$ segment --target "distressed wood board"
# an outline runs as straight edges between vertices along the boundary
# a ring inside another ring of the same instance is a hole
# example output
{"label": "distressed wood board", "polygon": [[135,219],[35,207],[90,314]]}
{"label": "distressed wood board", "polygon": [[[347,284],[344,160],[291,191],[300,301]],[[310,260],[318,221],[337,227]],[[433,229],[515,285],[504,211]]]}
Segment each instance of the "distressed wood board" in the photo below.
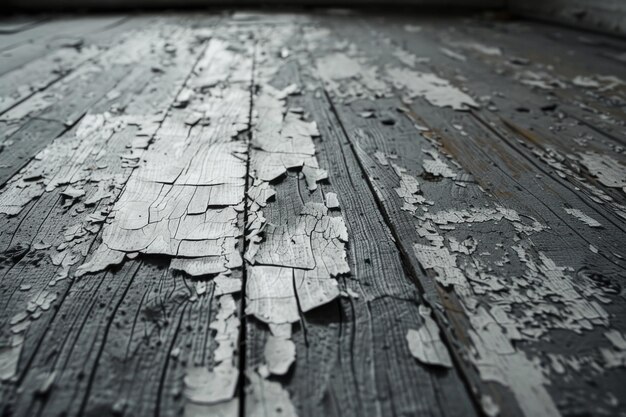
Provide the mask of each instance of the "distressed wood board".
{"label": "distressed wood board", "polygon": [[0,207],[0,408],[4,416],[430,416],[626,416],[626,251],[626,76],[623,41],[606,36],[533,22],[486,17],[418,16],[368,11],[218,11],[102,16],[71,16],[5,21],[0,38]]}

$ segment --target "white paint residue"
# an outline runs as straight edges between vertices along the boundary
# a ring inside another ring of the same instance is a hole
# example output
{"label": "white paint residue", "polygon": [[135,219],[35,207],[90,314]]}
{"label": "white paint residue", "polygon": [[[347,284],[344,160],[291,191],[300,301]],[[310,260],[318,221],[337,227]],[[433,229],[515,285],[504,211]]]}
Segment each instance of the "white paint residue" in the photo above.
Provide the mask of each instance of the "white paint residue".
{"label": "white paint residue", "polygon": [[608,187],[619,188],[626,189],[626,167],[618,161],[608,155],[602,155],[590,152],[579,155],[581,159],[581,163],[591,174],[597,178],[600,183]]}
{"label": "white paint residue", "polygon": [[417,25],[413,25],[407,24],[408,25],[404,25],[404,30],[410,33],[417,33],[421,31],[422,29],[422,27]]}
{"label": "white paint residue", "polygon": [[419,204],[425,203],[425,199],[420,193],[420,188],[419,183],[415,177],[405,173],[399,173],[400,181],[399,187],[395,189],[398,196],[404,200],[404,204],[402,210],[408,211],[414,214]]}
{"label": "white paint residue", "polygon": [[251,417],[267,417],[271,416],[290,417],[297,417],[297,412],[290,400],[289,393],[282,387],[280,383],[267,380],[262,377],[258,372],[250,370],[246,374],[249,381],[248,392],[246,396],[246,414]]}
{"label": "white paint residue", "polygon": [[442,177],[454,179],[456,178],[456,173],[449,167],[447,163],[442,160],[437,152],[432,150],[424,150],[422,151],[433,159],[425,159],[422,164],[424,171],[436,177]]}
{"label": "white paint residue", "polygon": [[500,413],[500,409],[498,405],[494,401],[491,396],[487,395],[481,395],[481,406],[485,414],[489,417],[497,417]]}
{"label": "white paint residue", "polygon": [[[256,78],[259,87],[256,93],[250,170],[254,181],[254,192],[247,194],[255,200],[249,203],[249,224],[246,231],[246,238],[250,242],[245,258],[249,264],[248,269],[246,314],[251,314],[271,326],[284,325],[298,321],[301,314],[331,301],[341,295],[335,276],[349,272],[346,256],[347,229],[341,216],[331,216],[328,208],[339,209],[336,193],[328,193],[326,201],[308,202],[293,222],[283,225],[269,224],[263,215],[262,210],[272,187],[268,182],[284,176],[288,169],[299,170],[304,176],[309,190],[315,190],[319,181],[327,177],[326,171],[320,169],[315,153],[313,138],[319,135],[316,123],[304,121],[302,113],[287,112],[286,99],[291,92],[299,89],[295,86],[280,90],[272,87],[270,81],[278,70],[277,62],[265,56],[258,61]],[[350,78],[361,70],[360,63],[338,53],[320,64],[328,82]],[[327,66],[338,61],[346,66]],[[292,50],[293,55],[301,54],[299,50]],[[262,197],[256,190],[264,190]],[[291,36],[288,29],[284,36]],[[279,42],[274,35],[273,41]]]}
{"label": "white paint residue", "polygon": [[246,311],[264,322],[273,323],[291,323],[300,319],[296,299],[297,294],[301,310],[305,312],[324,304],[339,296],[339,289],[336,281],[333,277],[350,271],[346,260],[345,245],[347,238],[347,231],[342,218],[329,216],[327,206],[317,203],[308,203],[302,213],[298,223],[289,227],[268,225],[264,230],[265,239],[258,247],[253,257],[246,257],[254,262],[250,267],[247,295],[248,299]]}
{"label": "white paint residue", "polygon": [[501,56],[502,52],[500,48],[483,44],[476,42],[455,42],[450,45],[467,49],[473,50],[485,55],[492,56]]}
{"label": "white paint residue", "polygon": [[599,228],[603,226],[596,220],[587,215],[578,209],[568,208],[564,208],[565,212],[570,215],[576,218],[590,227],[595,228]]}
{"label": "white paint residue", "polygon": [[480,106],[471,97],[454,86],[450,82],[431,73],[425,73],[402,68],[397,68],[389,67],[386,72],[397,88],[406,89],[412,98],[418,97],[422,97],[433,105],[440,107],[450,107],[456,110],[467,110],[472,107],[477,108]]}
{"label": "white paint residue", "polygon": [[326,194],[326,206],[330,209],[335,209],[339,208],[339,202],[336,193],[330,193]]}
{"label": "white paint residue", "polygon": [[626,336],[616,329],[612,329],[604,333],[605,336],[611,343],[615,349],[624,351],[626,348]]}
{"label": "white paint residue", "polygon": [[[249,103],[248,80],[239,71],[251,71],[251,56],[231,50],[225,41],[213,39],[197,65],[193,76],[188,83],[188,88],[178,95],[178,106],[185,108],[173,110],[172,115],[164,121],[153,145],[137,165],[112,211],[113,221],[103,227],[103,244],[112,251],[167,255],[180,258],[171,263],[173,268],[182,270],[192,275],[216,274],[241,265],[241,258],[235,244],[241,233],[237,224],[239,215],[243,209],[247,147],[245,143],[234,140],[235,136],[248,126]],[[220,121],[209,124],[200,122],[190,127],[178,113],[198,113],[200,120]],[[189,86],[203,89],[204,94],[191,94]]]}
{"label": "white paint residue", "polygon": [[[98,177],[99,172],[88,166],[94,163],[94,155],[104,148],[116,132],[132,124],[145,126],[145,134],[152,135],[156,130],[158,119],[152,118],[129,116],[113,116],[105,114],[103,115],[86,115],[81,121],[76,131],[62,136],[55,140],[35,157],[29,164],[10,180],[0,195],[0,213],[12,215],[18,214],[28,202],[54,190],[58,187],[90,181],[97,182],[105,182]],[[61,193],[67,197],[77,199],[85,195],[85,191],[71,186],[65,188]],[[132,148],[128,151],[138,157],[142,151]],[[97,199],[92,195],[91,199],[92,205]],[[118,185],[113,181],[112,186]]]}
{"label": "white paint residue", "polygon": [[562,417],[546,388],[548,382],[540,365],[530,360],[522,351],[518,350],[512,345],[506,332],[497,319],[490,314],[485,308],[479,307],[474,314],[469,316],[473,328],[469,332],[475,351],[474,362],[483,380],[496,382],[510,388],[524,416]]}
{"label": "white paint residue", "polygon": [[355,58],[350,57],[345,53],[337,53],[325,56],[317,60],[317,69],[319,75],[332,92],[337,97],[353,99],[359,97],[368,98],[373,98],[385,95],[389,89],[379,75],[376,67],[363,65]]}
{"label": "white paint residue", "polygon": [[410,67],[414,67],[419,64],[422,64],[430,62],[430,58],[426,57],[418,57],[410,53],[405,50],[400,48],[396,48],[393,52],[394,57],[395,57],[400,61],[406,65]]}
{"label": "white paint residue", "polygon": [[417,359],[424,364],[440,366],[448,368],[452,367],[451,359],[447,348],[441,339],[438,326],[431,316],[431,310],[424,305],[420,305],[419,312],[424,321],[422,326],[417,330],[409,329],[406,336],[411,354]]}
{"label": "white paint residue", "polygon": [[447,48],[442,47],[440,50],[443,54],[453,59],[464,62],[466,61],[466,57],[463,55]]}
{"label": "white paint residue", "polygon": [[283,375],[287,373],[292,364],[295,360],[296,354],[295,346],[293,342],[287,338],[277,337],[272,335],[268,337],[264,350],[264,355],[269,373],[276,375]]}
{"label": "white paint residue", "polygon": [[238,364],[235,355],[237,342],[239,335],[239,325],[240,319],[237,314],[238,309],[232,295],[223,295],[218,297],[219,309],[216,317],[209,326],[215,331],[214,341],[218,342],[213,354],[214,365],[212,369],[202,366],[191,366],[187,369],[184,380],[185,416],[218,415],[223,410],[238,411],[238,401],[235,397],[239,376]]}
{"label": "white paint residue", "polygon": [[608,91],[626,84],[623,80],[618,77],[609,75],[602,75],[584,76],[580,75],[573,78],[572,81],[573,85],[585,88],[594,88],[601,92]]}

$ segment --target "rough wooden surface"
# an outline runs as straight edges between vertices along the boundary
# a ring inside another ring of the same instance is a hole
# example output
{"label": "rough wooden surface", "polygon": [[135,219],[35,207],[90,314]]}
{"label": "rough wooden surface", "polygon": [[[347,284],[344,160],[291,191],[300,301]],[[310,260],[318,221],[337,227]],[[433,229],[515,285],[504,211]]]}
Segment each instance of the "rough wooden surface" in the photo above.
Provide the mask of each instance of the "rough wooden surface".
{"label": "rough wooden surface", "polygon": [[220,13],[19,19],[0,25],[0,319],[0,405],[5,416],[406,416],[523,416],[626,415],[626,302],[622,283],[626,275],[626,156],[624,41],[537,23],[348,12],[268,13]]}
{"label": "rough wooden surface", "polygon": [[513,11],[529,17],[561,23],[573,26],[623,35],[626,35],[626,5],[621,0],[605,0],[601,1],[585,0],[555,0],[541,1],[533,0],[525,2],[514,0],[508,0],[508,7]]}

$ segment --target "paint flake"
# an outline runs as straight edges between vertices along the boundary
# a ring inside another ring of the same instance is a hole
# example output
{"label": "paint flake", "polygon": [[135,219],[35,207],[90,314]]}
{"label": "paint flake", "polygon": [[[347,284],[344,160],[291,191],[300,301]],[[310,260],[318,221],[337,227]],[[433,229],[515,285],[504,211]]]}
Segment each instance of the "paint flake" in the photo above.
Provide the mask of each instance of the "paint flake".
{"label": "paint flake", "polygon": [[587,152],[579,155],[581,159],[581,163],[591,174],[597,178],[600,183],[608,187],[617,188],[622,188],[626,193],[626,167],[609,155],[602,155],[592,152]]}
{"label": "paint flake", "polygon": [[438,153],[432,150],[424,150],[423,152],[431,157],[432,159],[424,160],[422,164],[424,171],[431,175],[435,177],[441,177],[455,179],[457,175],[448,165],[448,164],[441,159]]}
{"label": "paint flake", "polygon": [[397,88],[408,90],[410,98],[421,97],[427,100],[430,104],[440,107],[450,107],[456,110],[468,110],[471,108],[477,108],[480,106],[471,97],[454,86],[448,81],[439,77],[434,74],[415,71],[404,68],[396,68],[390,67],[386,70],[388,75],[393,81]]}
{"label": "paint flake", "polygon": [[264,356],[269,372],[275,375],[285,375],[295,360],[296,354],[295,344],[291,340],[270,335],[266,342],[264,350]]}
{"label": "paint flake", "polygon": [[601,228],[602,226],[598,221],[585,214],[581,210],[577,209],[569,208],[564,208],[565,212],[570,215],[576,218],[590,227],[595,228]]}
{"label": "paint flake", "polygon": [[327,193],[326,196],[326,207],[330,209],[336,209],[340,208],[338,199],[336,193]]}
{"label": "paint flake", "polygon": [[409,329],[406,336],[411,354],[417,359],[424,364],[440,366],[448,368],[452,368],[452,363],[447,348],[440,337],[439,328],[431,316],[431,310],[424,305],[420,305],[419,312],[424,321],[423,325],[417,330]]}

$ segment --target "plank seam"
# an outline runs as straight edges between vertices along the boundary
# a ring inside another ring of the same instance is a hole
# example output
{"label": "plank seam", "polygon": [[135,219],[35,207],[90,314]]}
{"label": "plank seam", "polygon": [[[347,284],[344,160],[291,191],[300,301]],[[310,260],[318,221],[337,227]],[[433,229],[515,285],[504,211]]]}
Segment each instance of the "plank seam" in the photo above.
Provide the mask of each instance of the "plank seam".
{"label": "plank seam", "polygon": [[[341,120],[338,112],[326,89],[322,89],[329,103],[331,111],[337,120],[342,132],[346,138],[363,177],[385,223],[393,237],[394,243],[400,257],[403,270],[411,279],[412,283],[416,287],[419,299],[426,304],[430,304],[430,300],[420,282],[417,273],[411,265],[410,258],[399,243],[400,239],[387,213],[384,209],[382,202],[377,195],[361,161],[354,148],[354,144]],[[453,341],[449,339],[450,326],[446,323],[442,323],[437,309],[433,309],[436,313],[434,317],[439,327],[448,330],[443,332],[443,340],[449,351],[453,352],[452,359],[455,366],[461,379],[478,415],[486,416],[480,404],[480,399],[476,397],[477,391],[472,385],[469,376],[466,375],[465,368]],[[427,277],[425,270],[419,265],[422,274]]]}

